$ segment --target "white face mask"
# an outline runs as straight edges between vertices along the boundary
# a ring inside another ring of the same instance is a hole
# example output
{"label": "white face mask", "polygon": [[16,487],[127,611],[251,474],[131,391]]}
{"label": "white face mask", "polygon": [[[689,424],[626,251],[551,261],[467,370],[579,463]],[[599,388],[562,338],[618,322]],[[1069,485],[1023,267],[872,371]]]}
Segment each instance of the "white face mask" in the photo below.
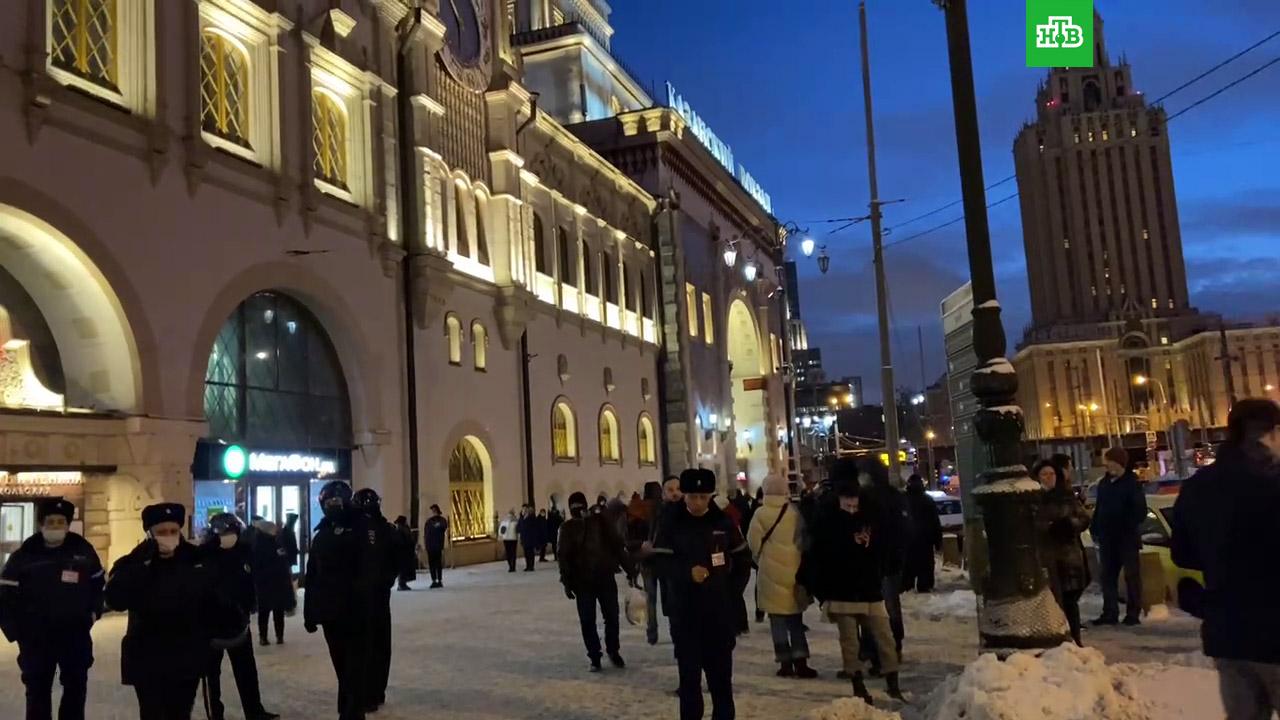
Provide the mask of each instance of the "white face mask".
{"label": "white face mask", "polygon": [[181,541],[181,536],[161,536],[153,538],[162,552],[171,553],[178,547]]}
{"label": "white face mask", "polygon": [[219,536],[219,542],[222,549],[231,549],[238,543],[238,536],[231,534]]}
{"label": "white face mask", "polygon": [[62,544],[66,537],[68,530],[64,528],[58,529],[42,529],[41,532],[44,542],[48,545],[55,546]]}

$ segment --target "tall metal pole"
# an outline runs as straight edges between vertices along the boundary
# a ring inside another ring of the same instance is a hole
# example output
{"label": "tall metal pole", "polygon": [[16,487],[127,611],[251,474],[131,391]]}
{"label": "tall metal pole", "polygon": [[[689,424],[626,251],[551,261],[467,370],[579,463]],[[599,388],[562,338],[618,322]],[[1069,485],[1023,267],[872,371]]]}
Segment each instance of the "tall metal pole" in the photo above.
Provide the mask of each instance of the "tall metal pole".
{"label": "tall metal pole", "polygon": [[934,460],[932,440],[929,435],[932,431],[932,419],[925,365],[923,337],[923,331],[922,326],[918,324],[917,329],[921,379],[921,383],[924,410],[923,419],[925,421],[921,430],[927,443],[928,453],[927,458],[928,468],[924,478],[926,487],[930,489],[934,489]]}
{"label": "tall metal pole", "polygon": [[862,78],[864,101],[870,201],[870,218],[873,246],[881,362],[882,403],[885,417],[885,439],[891,481],[896,485],[902,483],[898,454],[900,444],[898,418],[890,343],[890,331],[888,319],[887,294],[883,250],[881,220],[881,202],[878,194],[869,56],[867,22],[865,2],[859,2]]}
{"label": "tall metal pole", "polygon": [[1005,356],[1007,346],[996,289],[987,214],[966,5],[965,0],[933,0],[945,10],[956,137],[974,308],[974,347],[979,363],[970,384],[980,403],[974,423],[988,456],[987,469],[972,492],[980,507],[986,537],[989,574],[981,584],[982,602],[979,609],[979,629],[983,647],[990,649],[1054,647],[1068,638],[1066,618],[1048,587],[1040,564],[1036,515],[1043,491],[1029,476],[1020,456],[1024,421],[1021,408],[1016,405],[1017,374]]}

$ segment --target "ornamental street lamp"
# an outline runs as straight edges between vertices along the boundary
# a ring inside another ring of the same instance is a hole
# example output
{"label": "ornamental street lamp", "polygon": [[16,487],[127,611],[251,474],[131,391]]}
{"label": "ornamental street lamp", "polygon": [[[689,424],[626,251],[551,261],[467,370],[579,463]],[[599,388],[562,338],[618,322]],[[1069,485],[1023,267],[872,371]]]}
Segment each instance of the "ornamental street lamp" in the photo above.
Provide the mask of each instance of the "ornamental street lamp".
{"label": "ornamental street lamp", "polygon": [[807,236],[803,238],[800,244],[801,249],[804,256],[808,257],[812,256],[816,245],[815,240],[811,237]]}

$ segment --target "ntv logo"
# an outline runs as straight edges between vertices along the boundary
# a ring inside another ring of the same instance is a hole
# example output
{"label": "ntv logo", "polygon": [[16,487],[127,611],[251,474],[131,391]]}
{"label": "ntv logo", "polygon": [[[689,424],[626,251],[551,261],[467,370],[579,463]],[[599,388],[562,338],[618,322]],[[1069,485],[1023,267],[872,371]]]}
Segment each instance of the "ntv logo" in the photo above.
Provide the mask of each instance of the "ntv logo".
{"label": "ntv logo", "polygon": [[1092,67],[1094,63],[1092,47],[1093,43],[1093,22],[1094,16],[1092,0],[1027,0],[1026,27],[1027,67]]}

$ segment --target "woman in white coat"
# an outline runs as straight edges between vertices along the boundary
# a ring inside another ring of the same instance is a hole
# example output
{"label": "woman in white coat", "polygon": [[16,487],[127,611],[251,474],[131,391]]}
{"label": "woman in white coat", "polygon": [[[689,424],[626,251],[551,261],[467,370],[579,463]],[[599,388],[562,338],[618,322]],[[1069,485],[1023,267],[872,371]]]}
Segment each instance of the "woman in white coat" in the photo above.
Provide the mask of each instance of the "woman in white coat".
{"label": "woman in white coat", "polygon": [[809,651],[802,616],[810,601],[805,590],[796,584],[796,575],[801,563],[804,530],[799,508],[791,503],[786,482],[783,478],[771,475],[764,482],[765,499],[752,519],[747,539],[758,568],[757,579],[758,607],[769,615],[776,659],[780,665],[778,677],[816,678],[818,673],[808,666]]}

